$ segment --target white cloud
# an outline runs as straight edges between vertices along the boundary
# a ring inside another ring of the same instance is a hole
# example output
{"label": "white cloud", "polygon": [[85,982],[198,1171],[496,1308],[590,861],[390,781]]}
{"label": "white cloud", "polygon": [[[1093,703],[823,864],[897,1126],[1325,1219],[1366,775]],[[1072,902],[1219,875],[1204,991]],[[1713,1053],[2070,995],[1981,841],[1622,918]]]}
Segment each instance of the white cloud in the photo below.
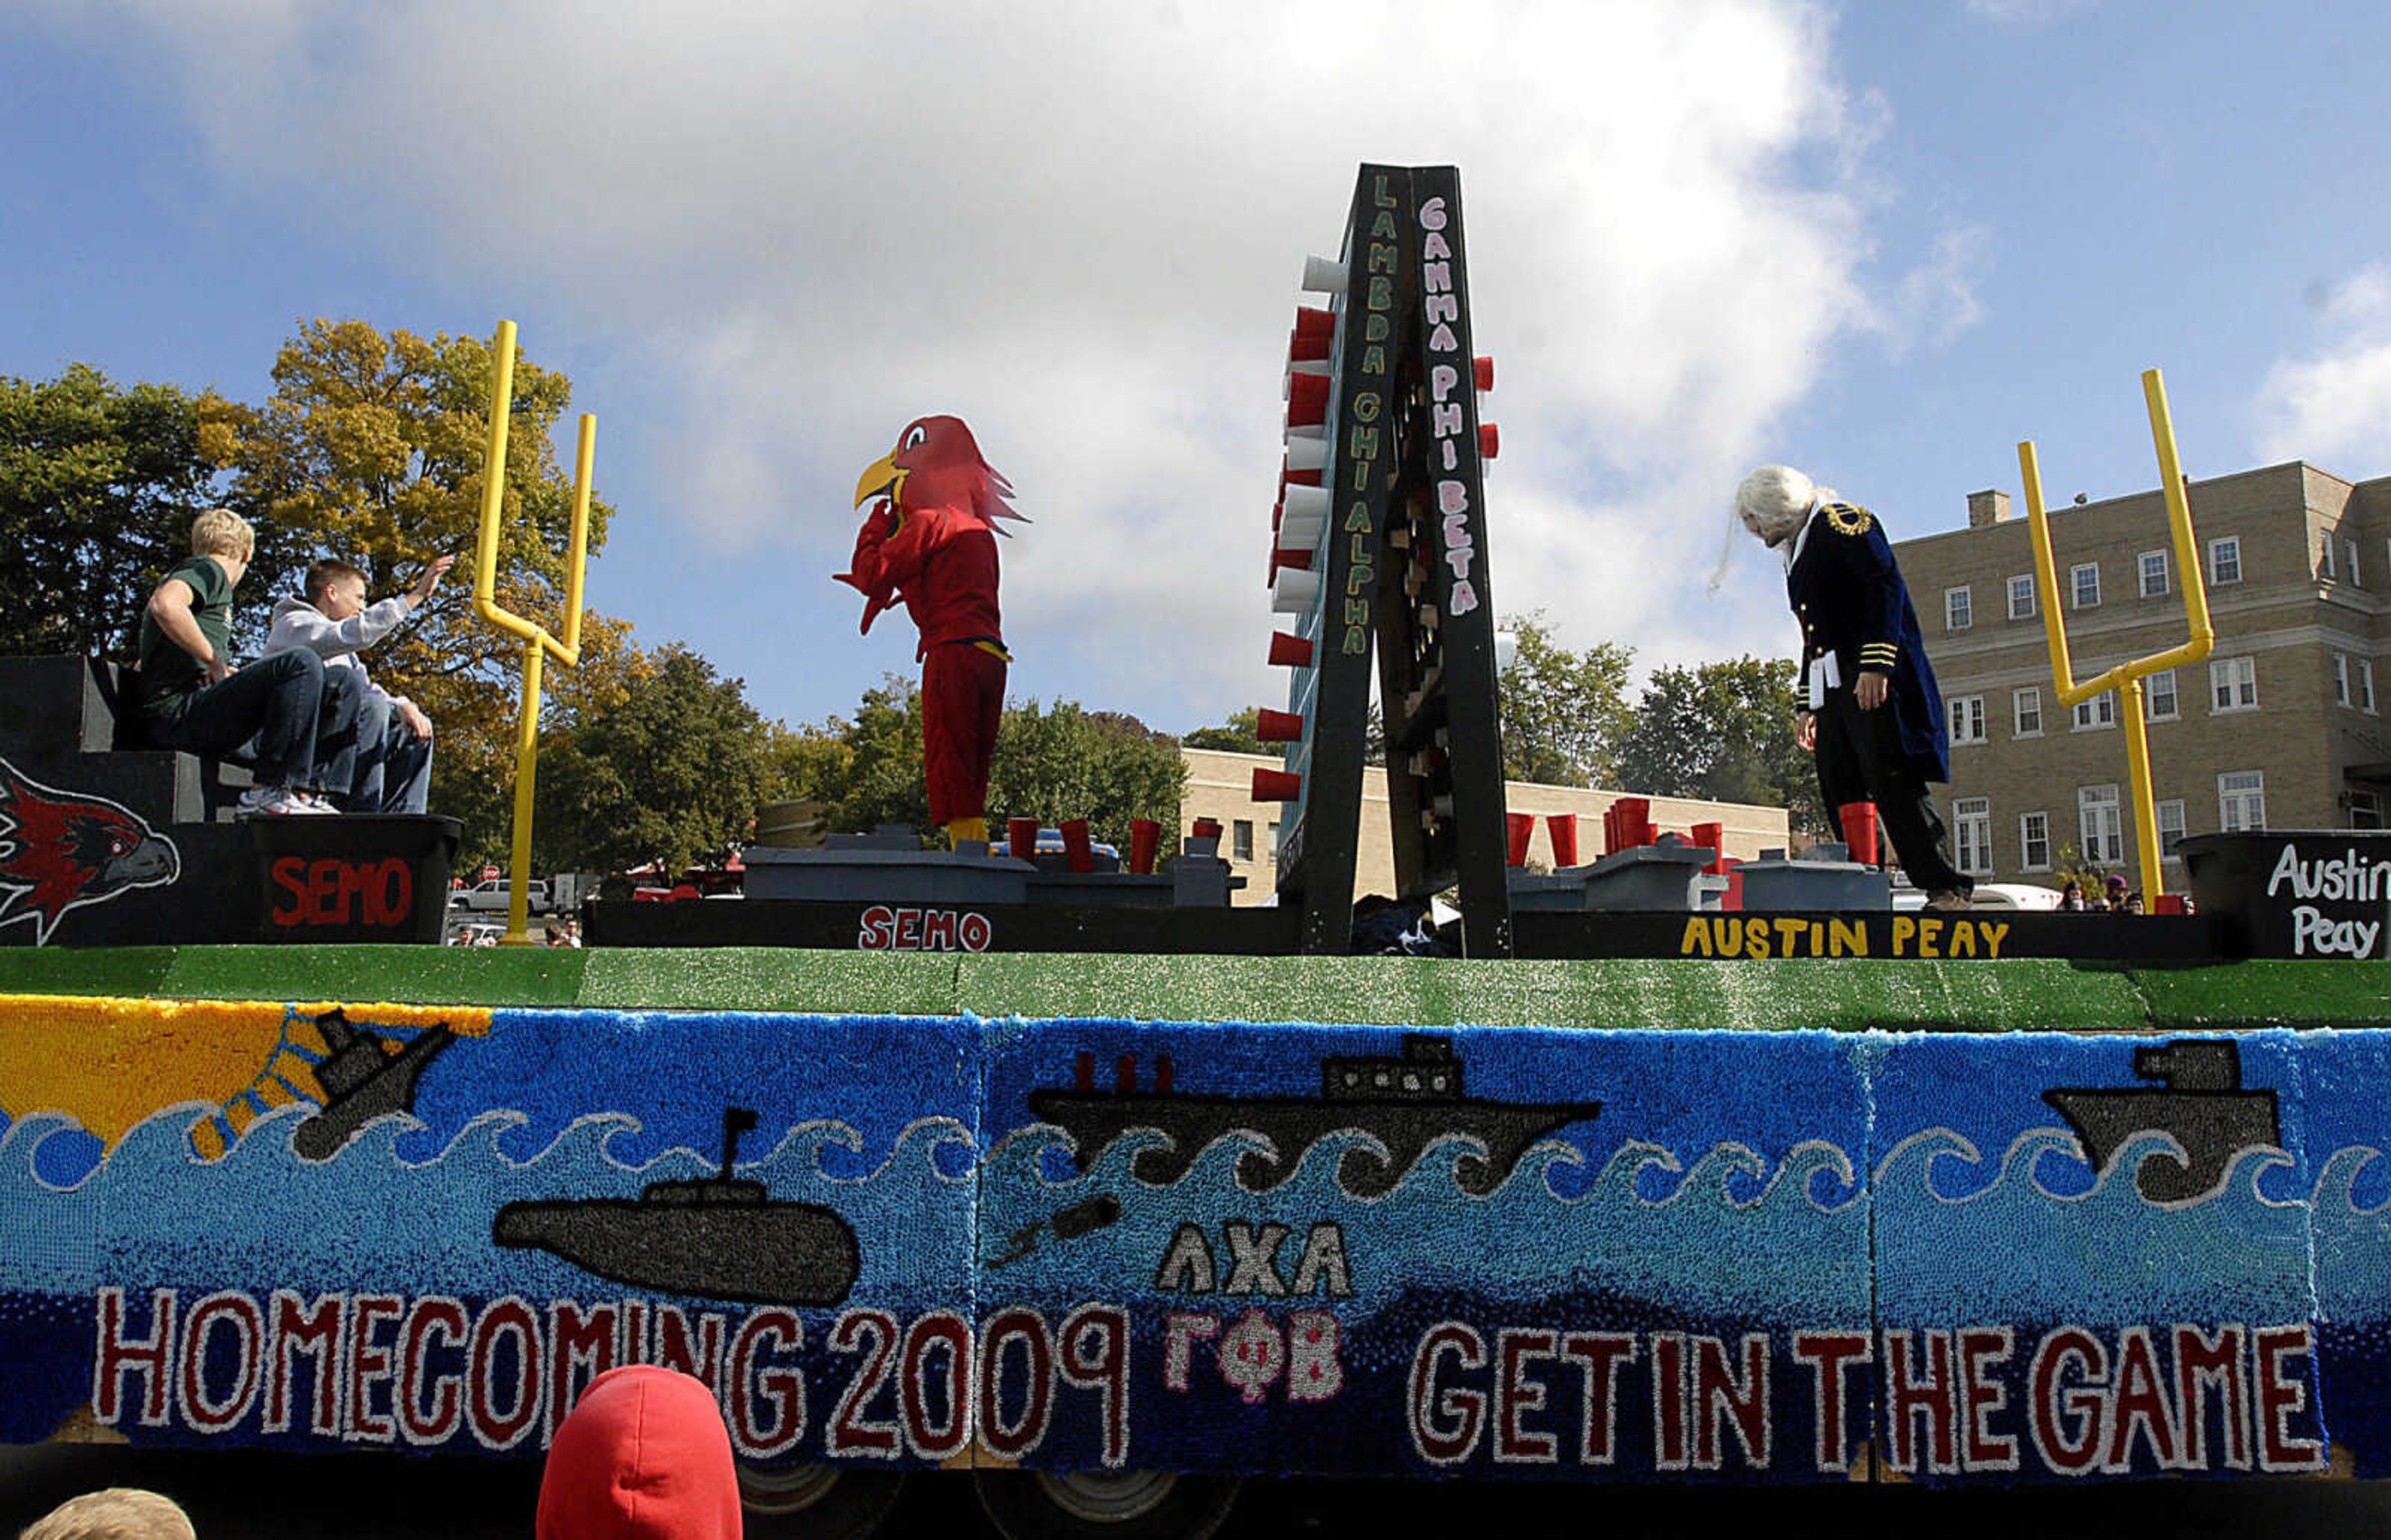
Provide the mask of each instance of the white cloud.
{"label": "white cloud", "polygon": [[2265,461],[2358,459],[2376,454],[2391,430],[2391,267],[2374,263],[2312,300],[2322,348],[2307,357],[2280,360],[2269,369],[2254,404],[2260,456]]}
{"label": "white cloud", "polygon": [[[1573,645],[1624,638],[1655,661],[1785,644],[1773,566],[1748,552],[1727,607],[1704,597],[1730,488],[1839,344],[1860,336],[1894,350],[1972,322],[1975,233],[1956,229],[1916,274],[1871,276],[1869,148],[1886,129],[1882,103],[1837,85],[1829,19],[1810,5],[1758,0],[1455,6],[1421,1],[1135,6],[476,4],[191,8],[162,0],[129,8],[235,195],[306,201],[327,227],[474,295],[529,297],[642,370],[664,404],[655,420],[611,423],[605,456],[647,455],[674,502],[624,515],[682,524],[691,541],[823,582],[789,581],[797,624],[852,627],[853,596],[826,583],[847,554],[852,476],[915,414],[964,415],[1036,523],[1006,546],[1008,633],[1053,688],[1187,726],[1276,689],[1259,662],[1271,622],[1261,582],[1277,449],[1279,366],[1303,254],[1335,250],[1358,161],[1455,162],[1464,173],[1478,343],[1497,356],[1494,582],[1504,609],[1545,608]],[[753,679],[783,660],[721,659]]]}

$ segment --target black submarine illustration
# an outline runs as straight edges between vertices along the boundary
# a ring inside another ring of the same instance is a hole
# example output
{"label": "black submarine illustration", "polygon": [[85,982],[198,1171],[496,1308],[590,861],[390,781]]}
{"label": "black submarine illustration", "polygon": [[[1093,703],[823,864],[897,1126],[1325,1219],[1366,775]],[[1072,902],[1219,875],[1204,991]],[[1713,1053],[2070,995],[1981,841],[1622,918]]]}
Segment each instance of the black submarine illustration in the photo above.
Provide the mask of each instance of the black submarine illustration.
{"label": "black submarine illustration", "polygon": [[764,1182],[732,1176],[739,1135],[756,1126],[756,1113],[734,1107],[724,1113],[721,1173],[712,1177],[649,1183],[639,1198],[517,1201],[501,1206],[493,1221],[492,1238],[500,1246],[542,1250],[601,1277],[639,1288],[763,1304],[832,1306],[844,1301],[859,1273],[859,1251],[854,1230],[845,1218],[823,1205],[769,1199]]}
{"label": "black submarine illustration", "polygon": [[372,1119],[392,1112],[412,1112],[418,1082],[429,1064],[454,1042],[454,1033],[436,1024],[401,1044],[351,1025],[342,1011],[336,1007],[313,1020],[330,1053],[312,1068],[324,1097],[320,1110],[299,1124],[292,1136],[292,1148],[302,1157],[321,1161],[334,1156]]}
{"label": "black submarine illustration", "polygon": [[1601,1102],[1517,1103],[1465,1096],[1464,1067],[1447,1036],[1406,1033],[1400,1056],[1325,1057],[1320,1097],[1175,1094],[1170,1059],[1157,1059],[1151,1090],[1137,1089],[1133,1059],[1120,1059],[1114,1091],[1094,1089],[1092,1055],[1080,1054],[1075,1088],[1032,1090],[1027,1100],[1035,1116],[1064,1128],[1075,1143],[1074,1164],[1084,1174],[1127,1130],[1154,1128],[1173,1143],[1139,1150],[1131,1169],[1142,1181],[1160,1187],[1177,1182],[1205,1147],[1234,1129],[1269,1139],[1275,1152],[1249,1149],[1240,1157],[1236,1177],[1247,1191],[1266,1192],[1292,1175],[1313,1143],[1331,1133],[1358,1129],[1386,1146],[1386,1155],[1360,1148],[1346,1150],[1339,1162],[1338,1178],[1349,1193],[1368,1199],[1389,1192],[1430,1143],[1451,1135],[1469,1136],[1484,1146],[1484,1155],[1464,1154],[1456,1164],[1456,1184],[1472,1196],[1485,1196],[1502,1185],[1532,1145],[1563,1127],[1598,1116]]}
{"label": "black submarine illustration", "polygon": [[2078,1087],[2047,1089],[2042,1096],[2080,1138],[2092,1169],[2101,1172],[2130,1136],[2148,1129],[2168,1133],[2184,1148],[2185,1162],[2161,1158],[2144,1161],[2136,1175],[2137,1189],[2147,1201],[2166,1202],[2193,1199],[2217,1187],[2236,1154],[2255,1147],[2281,1148],[2281,1135],[2276,1091],[2243,1088],[2238,1046],[2229,1040],[2198,1039],[2137,1046],[2132,1060],[2134,1074],[2153,1085],[2128,1088]]}

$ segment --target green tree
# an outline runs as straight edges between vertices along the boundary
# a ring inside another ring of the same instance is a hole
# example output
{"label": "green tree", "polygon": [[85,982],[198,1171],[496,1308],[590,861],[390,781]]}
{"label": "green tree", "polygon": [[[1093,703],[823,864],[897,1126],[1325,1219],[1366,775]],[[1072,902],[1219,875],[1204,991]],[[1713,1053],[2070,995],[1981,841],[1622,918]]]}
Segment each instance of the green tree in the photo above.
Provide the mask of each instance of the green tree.
{"label": "green tree", "polygon": [[1688,667],[1674,666],[1656,670],[1643,691],[1619,751],[1620,785],[1637,793],[1784,805],[1794,830],[1823,838],[1828,830],[1818,800],[1814,760],[1795,741],[1794,665],[1787,661],[1746,657]]}
{"label": "green tree", "polygon": [[1542,610],[1511,619],[1507,625],[1517,643],[1514,658],[1498,678],[1505,774],[1512,779],[1576,787],[1615,783],[1618,747],[1634,715],[1624,695],[1623,682],[1634,657],[1633,648],[1605,641],[1576,653],[1555,642]]}
{"label": "green tree", "polygon": [[[239,408],[209,391],[195,397],[164,383],[119,387],[94,367],[78,362],[52,381],[0,378],[0,653],[112,655],[130,661],[145,598],[170,568],[188,554],[188,527],[196,513],[226,499],[218,475]],[[236,610],[248,642],[262,635],[265,611],[253,604]],[[263,542],[254,569],[270,582],[277,573],[277,547]]]}
{"label": "green tree", "polygon": [[1186,748],[1252,754],[1273,754],[1275,746],[1265,744],[1258,737],[1259,709],[1248,707],[1232,713],[1223,725],[1202,727],[1183,735],[1180,740]]}
{"label": "green tree", "polygon": [[834,717],[829,724],[848,750],[844,790],[834,799],[823,798],[828,811],[825,828],[866,832],[883,823],[908,823],[927,835],[931,829],[925,781],[922,701],[917,683],[893,673],[862,696],[851,723]]}
{"label": "green tree", "polygon": [[[1125,842],[1132,817],[1148,817],[1175,828],[1185,776],[1176,739],[1124,714],[1087,711],[1076,702],[1058,700],[1049,708],[1034,700],[1006,707],[993,755],[988,804],[992,825],[1009,816],[1037,817],[1045,825],[1074,817],[1089,817],[1098,839]],[[924,781],[921,699],[918,686],[905,676],[890,674],[862,697],[851,719],[833,716],[822,724],[782,732],[770,749],[775,796],[809,798],[824,804],[826,828],[862,832],[884,823],[910,823],[932,841],[944,838],[931,826]]]}
{"label": "green tree", "polygon": [[[514,734],[519,706],[522,643],[475,619],[471,602],[494,355],[482,339],[380,331],[362,321],[315,321],[281,348],[274,367],[275,393],[263,406],[238,414],[227,448],[238,502],[260,524],[261,548],[281,553],[283,580],[244,584],[264,598],[296,590],[287,575],[320,555],[345,559],[364,571],[371,597],[399,591],[438,553],[459,554],[459,568],[407,626],[374,648],[368,664],[385,687],[417,699],[439,728],[432,804],[466,820],[468,851],[504,849],[511,819]],[[504,609],[554,627],[561,624],[572,501],[572,475],[559,465],[551,436],[569,406],[570,381],[519,353],[515,364],[494,596]],[[593,616],[584,621],[585,655],[622,649],[627,629]],[[592,497],[587,549],[602,551],[612,509]]]}
{"label": "green tree", "polygon": [[706,661],[675,643],[652,655],[640,687],[571,722],[560,723],[553,746],[539,763],[534,830],[535,864],[545,869],[618,871],[653,863],[669,876],[694,863],[717,863],[744,839],[774,780],[767,724],[744,699],[743,680],[719,676]]}
{"label": "green tree", "polygon": [[1086,712],[1076,702],[1058,700],[1046,709],[1034,700],[1006,710],[994,754],[989,798],[990,813],[1003,817],[1034,815],[1045,825],[1078,816],[1089,819],[1096,838],[1127,847],[1132,818],[1152,818],[1170,829],[1177,826],[1186,771],[1177,740],[1121,713]]}

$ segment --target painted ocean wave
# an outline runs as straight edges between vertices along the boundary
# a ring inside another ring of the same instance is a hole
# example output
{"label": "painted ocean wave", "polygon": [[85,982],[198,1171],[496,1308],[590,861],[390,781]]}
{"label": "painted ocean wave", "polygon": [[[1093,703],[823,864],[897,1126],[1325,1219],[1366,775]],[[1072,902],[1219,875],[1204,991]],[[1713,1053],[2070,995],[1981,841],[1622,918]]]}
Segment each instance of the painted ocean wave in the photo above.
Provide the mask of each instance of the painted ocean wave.
{"label": "painted ocean wave", "polygon": [[[1996,1167],[1988,1167],[1975,1143],[1952,1129],[1938,1127],[1921,1131],[1900,1140],[1877,1166],[1872,1186],[1880,1194],[1918,1193],[1945,1205],[1966,1206],[2023,1185],[2054,1204],[2098,1201],[2128,1195],[2134,1202],[2170,1210],[2194,1208],[2235,1193],[2269,1208],[2305,1208],[2307,1198],[2269,1199],[2258,1189],[2261,1177],[2269,1171],[2296,1164],[2287,1152],[2273,1147],[2254,1147],[2237,1152],[2214,1187],[2189,1199],[2155,1203],[2142,1198],[2136,1182],[2143,1162],[2156,1160],[2179,1166],[2189,1163],[2185,1149],[2174,1136],[2159,1130],[2141,1131],[2122,1143],[2102,1171],[2092,1172],[2078,1136],[2065,1128],[2030,1128],[2014,1136]],[[2046,1160],[2056,1161],[2055,1180],[2046,1180]]]}
{"label": "painted ocean wave", "polygon": [[[1464,1162],[1483,1160],[1487,1149],[1478,1138],[1456,1131],[1430,1140],[1390,1191],[1372,1198],[1355,1194],[1336,1177],[1349,1152],[1384,1162],[1389,1151],[1384,1141],[1364,1130],[1347,1129],[1323,1135],[1307,1149],[1293,1174],[1279,1181],[1275,1171],[1266,1187],[1324,1194],[1330,1183],[1350,1202],[1493,1201],[1519,1190],[1567,1204],[1610,1200],[1661,1208],[1700,1192],[1745,1209],[1800,1199],[1827,1213],[1855,1202],[1864,1191],[1850,1154],[1827,1140],[1803,1140],[1775,1162],[1740,1141],[1722,1141],[1687,1168],[1672,1150],[1648,1141],[1628,1140],[1599,1163],[1578,1143],[1557,1136],[1531,1146],[1498,1187],[1484,1195],[1469,1191],[1458,1179]],[[986,1166],[992,1189],[1016,1184],[1057,1193],[1082,1183],[1106,1188],[1249,1190],[1237,1168],[1248,1153],[1280,1165],[1285,1154],[1273,1141],[1250,1130],[1234,1130],[1210,1141],[1171,1182],[1149,1182],[1135,1171],[1142,1151],[1176,1149],[1170,1136],[1155,1128],[1130,1128],[1107,1145],[1084,1180],[1073,1174],[1073,1139],[1058,1125],[1040,1123],[1013,1129],[990,1151]]]}
{"label": "painted ocean wave", "polygon": [[2273,1200],[2259,1191],[2262,1176],[2291,1162],[2281,1150],[2256,1147],[2238,1153],[2214,1190],[2180,1202],[2152,1202],[2137,1191],[2137,1174],[2145,1161],[2178,1162],[2182,1148],[2165,1133],[2144,1132],[2127,1139],[2102,1171],[2091,1174],[2073,1135],[2062,1130],[2031,1129],[2013,1139],[1994,1168],[1971,1142],[1948,1129],[1932,1129],[1900,1141],[1878,1166],[1874,1181],[1880,1300],[1887,1320],[1940,1322],[1983,1313],[1988,1302],[2017,1318],[2147,1319],[2300,1318],[2311,1308],[2311,1207],[2307,1200]]}
{"label": "painted ocean wave", "polygon": [[[1286,1180],[1255,1193],[1235,1180],[1240,1158],[1271,1147],[1254,1136],[1228,1135],[1207,1145],[1177,1183],[1152,1185],[1134,1174],[1135,1154],[1167,1141],[1151,1130],[1115,1140],[1085,1176],[1056,1176],[1047,1160],[1070,1146],[1061,1130],[1041,1126],[1008,1136],[991,1154],[984,1191],[983,1257],[1006,1298],[1063,1300],[1129,1279],[1151,1280],[1154,1294],[1202,1293],[1184,1258],[1198,1245],[1224,1280],[1233,1253],[1268,1235],[1288,1300],[1383,1309],[1407,1290],[1453,1288],[1493,1300],[1533,1301],[1560,1290],[1598,1289],[1717,1312],[1814,1310],[1829,1300],[1864,1319],[1868,1297],[1868,1220],[1852,1161],[1840,1149],[1813,1140],[1773,1163],[1741,1144],[1720,1145],[1686,1168],[1660,1146],[1630,1142],[1596,1166],[1578,1145],[1556,1138],[1530,1149],[1506,1181],[1482,1196],[1462,1186],[1465,1164],[1483,1153],[1477,1140],[1458,1134],[1432,1141],[1389,1193],[1359,1198],[1338,1175],[1347,1155],[1382,1150],[1376,1140],[1354,1131],[1316,1140]],[[1321,1275],[1308,1297],[1292,1289],[1301,1256],[1332,1242],[1347,1263],[1351,1294],[1338,1296]],[[1093,1227],[1072,1222],[1109,1199],[1111,1218]],[[1638,1189],[1654,1169],[1672,1176],[1657,1193]]]}
{"label": "painted ocean wave", "polygon": [[[586,1114],[527,1159],[505,1148],[524,1119],[504,1110],[476,1116],[432,1160],[404,1161],[396,1146],[421,1125],[403,1114],[378,1120],[326,1161],[299,1157],[291,1137],[313,1110],[286,1107],[256,1121],[226,1156],[207,1162],[191,1151],[187,1131],[212,1109],[193,1102],[153,1115],[130,1130],[106,1161],[70,1188],[41,1180],[32,1149],[72,1122],[42,1114],[0,1133],[0,1247],[11,1286],[80,1294],[110,1282],[140,1288],[164,1278],[182,1288],[377,1289],[484,1296],[601,1299],[642,1291],[601,1278],[541,1251],[498,1247],[489,1233],[497,1211],[508,1202],[638,1199],[647,1183],[716,1175],[719,1161],[680,1147],[637,1166],[617,1159],[609,1147],[641,1125],[626,1113]],[[852,1127],[821,1120],[790,1127],[763,1160],[738,1162],[736,1174],[764,1182],[772,1200],[820,1203],[839,1213],[865,1240],[857,1293],[882,1301],[953,1299],[967,1288],[974,1185],[943,1153],[972,1143],[967,1127],[937,1116],[908,1124],[883,1162],[860,1176],[829,1169],[861,1148]]]}
{"label": "painted ocean wave", "polygon": [[2325,1162],[2314,1202],[2317,1303],[2326,1320],[2345,1325],[2391,1323],[2391,1192],[2379,1202],[2367,1203],[2358,1196],[2361,1181],[2375,1185],[2391,1173],[2391,1164],[2375,1147],[2357,1146],[2339,1150]]}

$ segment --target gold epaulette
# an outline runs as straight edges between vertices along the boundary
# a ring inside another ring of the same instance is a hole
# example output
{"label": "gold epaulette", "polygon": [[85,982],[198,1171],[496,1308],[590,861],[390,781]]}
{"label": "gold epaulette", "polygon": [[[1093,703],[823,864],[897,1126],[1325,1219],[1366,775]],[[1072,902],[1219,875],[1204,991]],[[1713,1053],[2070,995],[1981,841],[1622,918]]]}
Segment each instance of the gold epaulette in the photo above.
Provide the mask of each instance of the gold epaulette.
{"label": "gold epaulette", "polygon": [[1829,526],[1838,533],[1852,536],[1865,535],[1872,525],[1872,515],[1865,507],[1841,503],[1830,503],[1826,506],[1825,512]]}

